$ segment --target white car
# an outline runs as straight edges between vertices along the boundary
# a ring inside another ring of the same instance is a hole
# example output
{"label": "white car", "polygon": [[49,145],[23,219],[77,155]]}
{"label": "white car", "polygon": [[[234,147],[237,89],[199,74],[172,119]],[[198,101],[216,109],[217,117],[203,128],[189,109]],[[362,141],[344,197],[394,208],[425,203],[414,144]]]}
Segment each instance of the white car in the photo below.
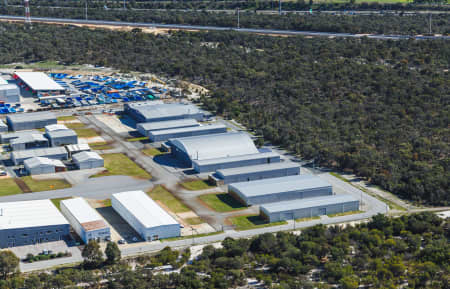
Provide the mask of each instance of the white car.
{"label": "white car", "polygon": [[7,176],[7,172],[4,170],[0,170],[0,176]]}

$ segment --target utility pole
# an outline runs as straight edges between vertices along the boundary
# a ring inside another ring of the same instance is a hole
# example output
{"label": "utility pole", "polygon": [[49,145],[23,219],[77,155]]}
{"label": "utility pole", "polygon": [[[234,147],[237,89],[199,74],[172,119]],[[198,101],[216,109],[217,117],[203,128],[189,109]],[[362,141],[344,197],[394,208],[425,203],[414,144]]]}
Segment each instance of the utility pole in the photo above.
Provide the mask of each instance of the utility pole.
{"label": "utility pole", "polygon": [[241,28],[240,27],[240,10],[238,6],[237,11],[237,29]]}
{"label": "utility pole", "polygon": [[126,10],[126,0],[123,0],[123,9]]}
{"label": "utility pole", "polygon": [[281,15],[282,8],[282,4],[281,0],[279,0],[279,15]]}
{"label": "utility pole", "polygon": [[85,0],[85,20],[88,20],[88,7],[87,0]]}
{"label": "utility pole", "polygon": [[432,13],[430,13],[429,18],[429,34],[432,34]]}
{"label": "utility pole", "polygon": [[29,0],[24,0],[25,12],[25,23],[31,25],[31,17],[29,5]]}

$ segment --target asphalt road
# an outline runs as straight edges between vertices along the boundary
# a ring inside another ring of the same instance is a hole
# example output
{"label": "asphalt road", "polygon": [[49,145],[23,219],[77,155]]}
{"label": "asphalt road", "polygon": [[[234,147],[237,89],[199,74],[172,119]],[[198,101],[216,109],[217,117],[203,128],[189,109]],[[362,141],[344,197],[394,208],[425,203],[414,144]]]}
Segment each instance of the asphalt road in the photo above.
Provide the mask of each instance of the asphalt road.
{"label": "asphalt road", "polygon": [[[324,32],[302,31],[268,29],[237,28],[233,27],[202,26],[198,25],[163,24],[157,23],[146,23],[128,22],[114,21],[92,20],[54,18],[46,17],[33,17],[31,21],[38,22],[48,22],[70,24],[85,24],[98,25],[121,26],[157,28],[206,31],[233,31],[249,33],[272,35],[303,36],[333,37],[354,38],[360,38],[365,37],[373,39],[386,40],[401,40],[406,39],[431,40],[435,39],[450,40],[450,36],[424,36],[418,35],[414,36],[404,35],[393,35],[371,34],[358,34],[344,33]],[[18,21],[24,20],[24,17],[18,16],[0,15],[0,19],[13,20]]]}

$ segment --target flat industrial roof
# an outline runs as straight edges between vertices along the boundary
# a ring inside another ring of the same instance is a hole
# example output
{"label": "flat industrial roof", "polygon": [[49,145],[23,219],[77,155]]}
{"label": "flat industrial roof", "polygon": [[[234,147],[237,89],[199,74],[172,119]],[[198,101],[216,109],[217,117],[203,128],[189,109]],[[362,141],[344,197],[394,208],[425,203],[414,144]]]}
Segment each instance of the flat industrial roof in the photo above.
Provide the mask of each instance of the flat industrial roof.
{"label": "flat industrial roof", "polygon": [[26,134],[19,137],[15,138],[10,141],[11,144],[15,144],[24,143],[22,144],[37,142],[44,142],[48,141],[42,134],[38,133],[35,133],[31,134]]}
{"label": "flat industrial roof", "polygon": [[143,123],[139,123],[138,126],[141,126],[144,130],[148,131],[163,130],[167,129],[183,127],[192,126],[199,126],[200,124],[194,119],[186,118],[188,119],[184,119],[165,121],[155,122]]}
{"label": "flat industrial roof", "polygon": [[240,192],[242,194],[247,197],[259,196],[272,194],[277,193],[293,191],[299,191],[311,189],[331,186],[328,182],[316,176],[308,174],[303,175],[299,175],[276,178],[258,180],[254,181],[234,183],[229,185],[229,189]]}
{"label": "flat industrial roof", "polygon": [[241,161],[256,159],[267,158],[275,157],[280,156],[278,153],[272,152],[264,152],[262,153],[255,153],[242,155],[226,157],[215,158],[209,159],[197,160],[193,160],[193,164],[194,163],[198,165],[207,165],[219,163],[227,163]]}
{"label": "flat industrial roof", "polygon": [[[226,126],[222,124],[210,124],[212,125],[208,125],[189,127],[178,128],[168,129],[162,130],[152,131],[148,134],[156,136],[159,135],[164,135],[180,133],[185,132],[193,132],[209,130],[214,129],[226,129]],[[212,137],[215,134],[211,134]]]}
{"label": "flat industrial roof", "polygon": [[68,130],[67,126],[66,126],[62,124],[53,124],[45,126],[45,131],[48,132],[62,130]]}
{"label": "flat industrial roof", "polygon": [[24,201],[0,203],[0,230],[11,229],[16,229],[34,227],[50,226],[55,225],[68,224],[68,222],[50,200],[46,199],[47,200],[42,200]]}
{"label": "flat industrial roof", "polygon": [[310,198],[301,199],[269,203],[261,205],[261,209],[263,209],[269,213],[281,212],[284,211],[291,210],[308,208],[320,206],[324,206],[336,204],[357,201],[359,200],[350,195],[331,195],[329,196],[325,196]]}
{"label": "flat industrial roof", "polygon": [[16,159],[24,159],[34,157],[44,156],[44,157],[48,155],[67,154],[66,148],[62,147],[50,147],[48,148],[43,148],[26,150],[18,151],[13,151],[12,154]]}
{"label": "flat industrial roof", "polygon": [[88,204],[84,198],[78,197],[79,198],[74,198],[61,201],[61,206],[65,205],[65,207],[80,225],[87,231],[102,229],[107,227],[107,224],[97,211]]}
{"label": "flat industrial roof", "polygon": [[120,203],[146,228],[162,226],[167,225],[179,224],[175,219],[164,210],[153,200],[145,193],[142,191],[128,191],[130,192],[125,192],[113,194],[112,197],[116,199]]}
{"label": "flat industrial roof", "polygon": [[129,106],[136,110],[146,118],[149,119],[155,119],[175,116],[190,115],[197,114],[203,112],[196,106],[191,104],[173,103],[167,104],[157,104],[138,106]]}
{"label": "flat industrial roof", "polygon": [[2,133],[0,135],[3,138],[16,138],[21,137],[27,135],[38,134],[42,133],[37,130],[25,130],[23,131],[8,132]]}
{"label": "flat industrial roof", "polygon": [[258,150],[251,139],[246,133],[240,132],[236,132],[234,133],[226,133],[179,138],[170,140],[171,143],[179,149],[183,151],[193,160],[199,160],[238,156],[258,153]]}
{"label": "flat industrial roof", "polygon": [[77,134],[74,130],[70,129],[66,129],[64,130],[55,130],[46,132],[46,134],[50,139],[55,138],[68,137],[77,136]]}
{"label": "flat industrial roof", "polygon": [[224,169],[217,170],[217,173],[222,176],[227,177],[225,176],[237,175],[256,172],[263,172],[276,170],[283,169],[295,168],[299,168],[301,167],[297,164],[292,162],[280,162],[276,163],[273,163],[256,165],[243,167]]}
{"label": "flat industrial roof", "polygon": [[39,121],[48,119],[52,119],[56,120],[56,116],[53,112],[45,111],[43,112],[24,113],[18,114],[8,115],[6,118],[15,123],[27,122],[30,122]]}
{"label": "flat industrial roof", "polygon": [[15,72],[15,74],[33,90],[36,91],[42,91],[61,90],[65,90],[64,88],[52,79],[49,76],[42,72]]}

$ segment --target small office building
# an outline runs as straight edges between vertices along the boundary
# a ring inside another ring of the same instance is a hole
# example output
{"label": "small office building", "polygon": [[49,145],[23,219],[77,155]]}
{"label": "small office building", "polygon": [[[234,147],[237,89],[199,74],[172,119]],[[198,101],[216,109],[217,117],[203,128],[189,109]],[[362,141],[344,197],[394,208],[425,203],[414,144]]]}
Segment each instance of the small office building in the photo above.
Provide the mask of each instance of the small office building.
{"label": "small office building", "polygon": [[45,111],[44,112],[22,113],[18,114],[8,115],[6,119],[10,130],[15,131],[24,130],[39,129],[51,124],[56,124],[57,120],[55,114],[51,112]]}
{"label": "small office building", "polygon": [[34,157],[24,160],[24,167],[28,174],[33,175],[45,174],[54,173],[65,171],[66,171],[66,167],[62,161],[60,160],[51,159],[42,157]]}
{"label": "small office building", "polygon": [[49,146],[48,140],[41,134],[37,133],[35,134],[26,134],[14,139],[10,140],[10,145],[12,150],[16,151],[32,149],[40,148],[44,148]]}
{"label": "small office building", "polygon": [[190,118],[195,120],[202,121],[204,117],[204,112],[196,106],[191,104],[175,103],[163,103],[147,102],[145,103],[127,103],[124,107],[124,111],[139,123],[165,121],[181,119],[186,119]]}
{"label": "small office building", "polygon": [[305,199],[301,199],[264,204],[260,206],[260,214],[262,218],[267,220],[270,222],[277,222],[287,220],[304,218],[308,218],[325,215],[349,212],[359,210],[359,200],[350,195],[332,195],[330,196],[325,196]]}
{"label": "small office building", "polygon": [[313,175],[306,174],[304,175],[292,176],[259,180],[255,181],[235,183],[229,185],[228,190],[231,195],[243,204],[247,206],[284,201],[331,195],[333,194],[331,185],[321,178]]}
{"label": "small office building", "polygon": [[129,225],[135,229],[145,241],[153,241],[161,239],[181,236],[180,224],[145,193],[142,191],[132,191],[128,192],[113,194],[111,199],[112,207]]}
{"label": "small office building", "polygon": [[43,157],[52,159],[63,160],[68,160],[68,153],[64,147],[50,147],[48,148],[32,149],[28,150],[18,151],[13,151],[11,154],[11,159],[15,165],[21,165],[27,159],[34,157]]}
{"label": "small office building", "polygon": [[66,240],[69,238],[70,226],[68,222],[60,212],[49,199],[44,200],[23,201],[15,202],[8,202],[0,203],[0,248],[6,248],[36,244],[61,240]]}
{"label": "small office building", "polygon": [[233,183],[251,181],[272,178],[276,178],[295,175],[300,175],[300,167],[298,164],[291,162],[279,162],[277,163],[273,163],[258,165],[234,168],[224,169],[217,170],[216,173],[209,176],[210,181],[214,182],[217,185],[223,185]]}
{"label": "small office building", "polygon": [[93,208],[82,198],[79,197],[77,198],[67,199],[60,202],[61,213],[65,216],[74,230],[86,244],[91,240],[94,240],[98,242],[103,241],[109,241],[111,237],[110,228],[97,211]]}
{"label": "small office building", "polygon": [[208,125],[191,127],[179,128],[163,130],[153,131],[149,132],[149,138],[151,142],[157,142],[166,141],[170,139],[196,136],[218,134],[227,132],[227,126],[220,124],[211,124],[213,125]]}
{"label": "small office building", "polygon": [[88,169],[102,167],[104,166],[104,161],[102,157],[97,153],[96,152],[84,151],[86,152],[82,152],[72,155],[72,158],[74,163],[78,169]]}
{"label": "small office building", "polygon": [[46,132],[45,136],[47,137],[49,141],[51,146],[54,147],[73,144],[77,144],[78,142],[78,137],[75,131],[71,129],[67,129],[63,130],[54,130]]}
{"label": "small office building", "polygon": [[200,125],[195,119],[191,119],[189,118],[187,119],[172,120],[166,121],[153,122],[145,123],[138,123],[137,125],[137,129],[139,133],[147,137],[149,136],[149,132],[172,129],[180,128],[193,127],[200,126]]}

